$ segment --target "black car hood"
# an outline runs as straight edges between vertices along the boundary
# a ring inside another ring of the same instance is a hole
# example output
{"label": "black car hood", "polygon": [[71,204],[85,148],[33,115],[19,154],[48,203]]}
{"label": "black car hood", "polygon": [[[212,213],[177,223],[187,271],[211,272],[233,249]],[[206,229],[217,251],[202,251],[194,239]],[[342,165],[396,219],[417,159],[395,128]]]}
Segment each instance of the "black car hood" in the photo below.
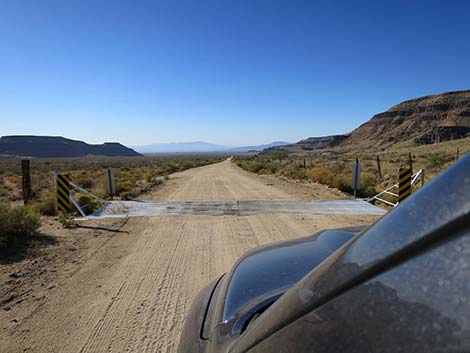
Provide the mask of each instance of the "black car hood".
{"label": "black car hood", "polygon": [[298,282],[263,314],[229,352],[244,352],[276,331],[316,308],[369,278],[386,270],[421,249],[424,244],[432,244],[438,242],[466,222],[470,216],[470,200],[468,195],[470,188],[470,155],[467,155],[418,192],[409,197],[398,207],[387,214],[367,229],[357,235]]}
{"label": "black car hood", "polygon": [[246,321],[251,315],[268,306],[321,262],[348,241],[364,227],[355,227],[344,229],[323,231],[313,235],[290,241],[282,242],[258,248],[244,255],[237,263],[228,277],[229,281],[227,287],[222,319],[224,321],[234,321],[232,334],[240,333],[243,329]]}

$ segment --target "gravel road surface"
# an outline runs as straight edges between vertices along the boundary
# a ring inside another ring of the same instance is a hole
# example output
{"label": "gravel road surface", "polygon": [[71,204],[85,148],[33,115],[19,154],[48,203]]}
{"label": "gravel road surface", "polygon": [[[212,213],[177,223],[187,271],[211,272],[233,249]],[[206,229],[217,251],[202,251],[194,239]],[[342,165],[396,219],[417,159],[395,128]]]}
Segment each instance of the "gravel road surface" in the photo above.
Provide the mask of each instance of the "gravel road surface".
{"label": "gravel road surface", "polygon": [[[55,228],[55,234],[76,244],[72,255],[65,257],[59,250],[65,240],[60,240],[54,248],[56,252],[48,261],[28,259],[16,264],[2,264],[2,285],[17,289],[17,298],[0,307],[1,352],[175,352],[184,319],[193,298],[202,287],[215,277],[230,269],[235,260],[249,249],[266,243],[288,239],[309,234],[321,229],[369,223],[375,220],[378,216],[366,215],[323,215],[287,213],[259,213],[245,216],[209,216],[205,215],[138,217],[122,220],[108,220],[108,224],[87,223],[88,228],[76,229],[71,233]],[[320,185],[302,185],[271,177],[260,177],[243,171],[228,161],[173,174],[163,187],[142,198],[159,201],[262,200],[291,200],[303,201],[341,198],[338,192]],[[25,278],[29,272],[37,274],[37,279],[28,282]],[[111,231],[93,234],[93,227]],[[25,263],[32,269],[27,273]],[[47,273],[39,272],[38,266]],[[31,283],[29,290],[25,283]]]}

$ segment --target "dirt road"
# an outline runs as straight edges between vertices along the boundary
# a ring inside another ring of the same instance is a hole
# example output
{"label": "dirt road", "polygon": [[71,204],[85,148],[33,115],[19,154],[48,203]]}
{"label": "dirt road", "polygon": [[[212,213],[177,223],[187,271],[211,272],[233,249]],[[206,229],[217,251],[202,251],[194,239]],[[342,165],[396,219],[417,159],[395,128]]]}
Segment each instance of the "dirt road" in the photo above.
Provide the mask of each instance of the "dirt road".
{"label": "dirt road", "polygon": [[[28,296],[26,300],[0,312],[0,352],[175,352],[184,318],[195,294],[214,277],[228,270],[237,258],[249,249],[265,243],[306,235],[322,228],[370,223],[376,216],[349,216],[286,214],[258,214],[250,216],[167,216],[111,220],[107,227],[116,227],[121,221],[119,232],[89,238],[80,249],[76,266],[62,273],[70,264],[63,259],[63,266],[55,269],[60,274],[49,280],[54,282],[51,289],[45,289],[47,295],[39,299]],[[191,170],[173,175],[163,188],[144,198],[173,201],[196,200],[229,200],[280,199],[305,200],[338,198],[338,193],[319,185],[302,186],[275,179],[248,174],[228,161]],[[52,284],[44,283],[47,288]]]}

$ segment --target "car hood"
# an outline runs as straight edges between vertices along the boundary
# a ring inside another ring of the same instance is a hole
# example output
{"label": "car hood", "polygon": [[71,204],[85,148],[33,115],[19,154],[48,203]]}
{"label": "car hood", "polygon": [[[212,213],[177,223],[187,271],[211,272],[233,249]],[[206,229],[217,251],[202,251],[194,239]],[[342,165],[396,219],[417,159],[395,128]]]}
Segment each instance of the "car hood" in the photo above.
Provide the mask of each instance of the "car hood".
{"label": "car hood", "polygon": [[398,207],[388,213],[374,224],[353,238],[330,256],[312,271],[300,280],[262,315],[229,352],[244,352],[276,331],[316,308],[369,278],[388,269],[411,254],[418,251],[426,244],[438,242],[469,218],[470,203],[468,193],[470,189],[470,155],[467,155],[419,191],[409,197]]}
{"label": "car hood", "polygon": [[258,248],[245,254],[235,265],[227,278],[228,283],[226,291],[222,317],[223,322],[233,322],[232,334],[239,334],[246,326],[247,321],[254,314],[262,311],[293,285],[306,275],[310,271],[365,227],[361,226],[335,230],[326,230],[313,235],[289,241],[281,242]]}

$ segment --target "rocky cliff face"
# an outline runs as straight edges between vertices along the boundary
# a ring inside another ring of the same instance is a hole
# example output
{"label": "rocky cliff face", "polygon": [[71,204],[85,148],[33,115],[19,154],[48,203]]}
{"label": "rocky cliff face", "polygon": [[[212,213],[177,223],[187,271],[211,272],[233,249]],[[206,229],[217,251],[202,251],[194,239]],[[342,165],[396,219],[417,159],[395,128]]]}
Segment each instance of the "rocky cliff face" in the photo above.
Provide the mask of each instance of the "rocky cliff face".
{"label": "rocky cliff face", "polygon": [[[429,144],[470,137],[470,90],[450,92],[418,98],[403,102],[382,113],[377,114],[349,134],[320,137],[311,137],[291,145],[281,147],[282,149],[292,152],[312,151],[322,149],[363,150],[381,148],[397,144],[408,145],[416,145]],[[277,148],[265,150],[267,154]]]}
{"label": "rocky cliff face", "polygon": [[376,115],[356,129],[350,134],[349,138],[342,142],[342,146],[357,144],[367,144],[371,146],[382,146],[400,143],[407,143],[411,145],[441,142],[470,136],[470,91],[460,91],[458,92],[451,92],[418,98],[401,103],[382,113]]}
{"label": "rocky cliff face", "polygon": [[281,149],[286,150],[290,152],[313,151],[314,150],[326,148],[330,148],[338,145],[346,139],[347,139],[348,135],[330,135],[332,136],[316,137],[310,137],[293,144],[277,147],[272,147],[263,151],[269,152],[273,151],[277,149]]}
{"label": "rocky cliff face", "polygon": [[99,145],[91,145],[81,141],[72,140],[61,137],[39,136],[5,136],[0,138],[0,156],[17,156],[40,157],[81,157],[93,155],[96,156],[141,156],[137,152],[118,143],[106,143]]}
{"label": "rocky cliff face", "polygon": [[335,135],[320,137],[310,137],[306,139],[302,140],[297,143],[302,149],[306,150],[310,150],[322,148],[333,147],[338,145],[350,136],[346,134],[344,135]]}

